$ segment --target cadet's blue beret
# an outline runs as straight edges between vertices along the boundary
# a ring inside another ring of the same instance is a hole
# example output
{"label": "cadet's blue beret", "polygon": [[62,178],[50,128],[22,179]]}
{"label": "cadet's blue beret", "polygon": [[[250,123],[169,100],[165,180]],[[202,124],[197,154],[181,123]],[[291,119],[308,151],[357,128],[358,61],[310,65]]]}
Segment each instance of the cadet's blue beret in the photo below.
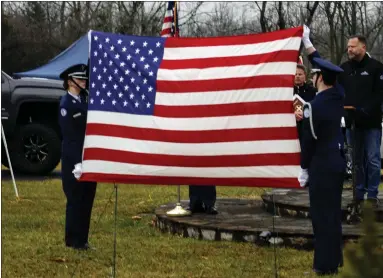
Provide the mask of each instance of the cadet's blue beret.
{"label": "cadet's blue beret", "polygon": [[343,69],[338,66],[337,66],[326,60],[319,58],[316,57],[312,59],[315,65],[313,69],[311,71],[312,73],[319,72],[323,70],[324,71],[335,73],[338,73],[343,72]]}
{"label": "cadet's blue beret", "polygon": [[87,65],[83,64],[79,64],[71,66],[62,72],[59,77],[64,80],[70,79],[68,78],[70,77],[80,79],[88,79],[87,72]]}

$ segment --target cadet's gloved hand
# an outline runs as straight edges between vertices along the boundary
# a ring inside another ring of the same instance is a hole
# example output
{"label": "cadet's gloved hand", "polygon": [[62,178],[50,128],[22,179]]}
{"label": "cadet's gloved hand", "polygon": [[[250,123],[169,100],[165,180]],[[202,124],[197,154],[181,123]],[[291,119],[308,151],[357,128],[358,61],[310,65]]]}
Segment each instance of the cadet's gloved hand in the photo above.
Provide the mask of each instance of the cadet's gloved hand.
{"label": "cadet's gloved hand", "polygon": [[298,176],[298,180],[299,182],[301,187],[306,187],[306,186],[308,183],[309,179],[308,170],[306,169],[301,169]]}
{"label": "cadet's gloved hand", "polygon": [[82,173],[82,165],[81,163],[77,163],[75,166],[74,170],[72,172],[77,180],[78,179],[81,177]]}
{"label": "cadet's gloved hand", "polygon": [[310,34],[310,30],[308,26],[304,25],[303,35],[302,38],[302,42],[307,50],[308,48],[313,47],[313,45],[310,40],[309,36]]}

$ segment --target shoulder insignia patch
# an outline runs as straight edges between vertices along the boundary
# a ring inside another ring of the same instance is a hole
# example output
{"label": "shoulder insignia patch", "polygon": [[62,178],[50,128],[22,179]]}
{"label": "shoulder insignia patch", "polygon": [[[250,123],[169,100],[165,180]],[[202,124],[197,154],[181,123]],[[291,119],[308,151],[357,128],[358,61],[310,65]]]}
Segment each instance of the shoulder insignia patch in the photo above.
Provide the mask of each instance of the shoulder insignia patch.
{"label": "shoulder insignia patch", "polygon": [[380,77],[380,80],[383,80],[383,73]]}
{"label": "shoulder insignia patch", "polygon": [[67,112],[65,108],[61,108],[61,114],[64,118],[67,114]]}
{"label": "shoulder insignia patch", "polygon": [[304,118],[309,118],[310,116],[310,108],[309,107],[305,107],[303,113]]}

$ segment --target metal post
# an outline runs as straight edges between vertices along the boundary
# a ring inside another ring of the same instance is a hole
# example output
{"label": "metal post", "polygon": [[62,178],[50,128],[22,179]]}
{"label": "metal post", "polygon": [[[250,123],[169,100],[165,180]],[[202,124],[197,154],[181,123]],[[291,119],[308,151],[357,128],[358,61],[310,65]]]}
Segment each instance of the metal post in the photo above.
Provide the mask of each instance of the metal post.
{"label": "metal post", "polygon": [[191,215],[191,212],[182,208],[181,204],[180,189],[180,185],[178,185],[178,190],[177,188],[178,196],[178,201],[175,208],[167,212],[166,214],[170,216],[186,216]]}
{"label": "metal post", "polygon": [[113,257],[113,264],[112,277],[115,278],[116,276],[116,262],[117,244],[117,209],[118,191],[118,185],[116,184],[114,184],[115,192],[115,199],[114,218],[114,238]]}
{"label": "metal post", "polygon": [[8,161],[12,179],[15,193],[16,195],[17,201],[19,198],[18,190],[17,188],[13,171],[12,166],[8,149],[7,144],[5,137],[4,129],[3,128],[3,124],[1,128],[2,130],[2,137],[4,144],[5,149]]}
{"label": "metal post", "polygon": [[354,162],[356,162],[356,147],[358,146],[356,138],[355,115],[354,116],[355,111],[355,108],[351,108],[353,109],[349,109],[349,116],[352,112],[353,113],[350,118],[351,118],[351,140],[350,144],[351,148],[352,166],[352,183],[353,199],[350,205],[348,206],[349,214],[347,217],[347,222],[350,224],[360,222],[361,218],[360,217],[360,205],[358,202],[356,195],[357,178],[358,164]]}

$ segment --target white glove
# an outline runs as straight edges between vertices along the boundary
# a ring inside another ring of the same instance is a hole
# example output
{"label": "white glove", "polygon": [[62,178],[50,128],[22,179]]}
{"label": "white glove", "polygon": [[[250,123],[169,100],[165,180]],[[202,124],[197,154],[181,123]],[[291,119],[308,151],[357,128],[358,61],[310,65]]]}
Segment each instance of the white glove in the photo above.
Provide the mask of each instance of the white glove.
{"label": "white glove", "polygon": [[307,184],[309,180],[308,170],[306,169],[301,169],[299,174],[298,179],[299,182],[301,187],[306,187]]}
{"label": "white glove", "polygon": [[309,36],[310,34],[310,30],[308,26],[304,25],[303,35],[302,37],[302,41],[306,49],[309,49],[307,48],[313,47],[313,45],[310,40]]}
{"label": "white glove", "polygon": [[78,179],[81,177],[82,173],[82,165],[81,163],[77,163],[75,166],[74,170],[72,172],[77,180]]}

